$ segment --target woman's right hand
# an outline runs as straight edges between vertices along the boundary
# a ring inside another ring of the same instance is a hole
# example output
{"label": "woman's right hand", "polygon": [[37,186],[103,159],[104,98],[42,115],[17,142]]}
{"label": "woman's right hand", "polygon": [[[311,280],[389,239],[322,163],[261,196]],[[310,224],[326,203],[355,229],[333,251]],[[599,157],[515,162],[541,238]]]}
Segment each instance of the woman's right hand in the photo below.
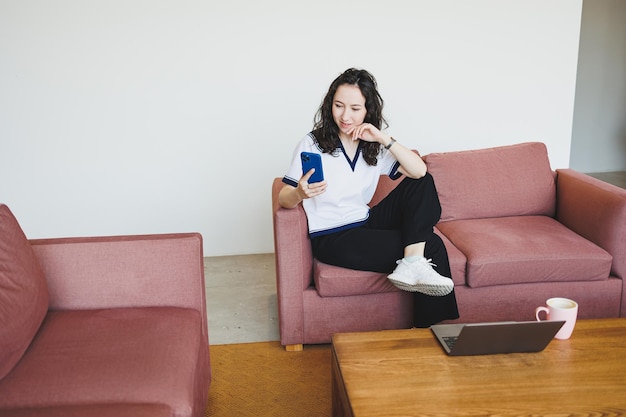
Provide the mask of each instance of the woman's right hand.
{"label": "woman's right hand", "polygon": [[305,199],[312,198],[325,192],[327,187],[327,182],[323,181],[315,183],[308,183],[309,179],[316,170],[312,169],[301,177],[296,188],[285,184],[279,193],[279,203],[282,208],[294,208]]}
{"label": "woman's right hand", "polygon": [[303,200],[305,199],[312,198],[325,192],[327,185],[326,181],[323,181],[315,183],[309,183],[308,181],[315,171],[315,169],[310,169],[306,174],[302,176],[298,183],[297,189]]}

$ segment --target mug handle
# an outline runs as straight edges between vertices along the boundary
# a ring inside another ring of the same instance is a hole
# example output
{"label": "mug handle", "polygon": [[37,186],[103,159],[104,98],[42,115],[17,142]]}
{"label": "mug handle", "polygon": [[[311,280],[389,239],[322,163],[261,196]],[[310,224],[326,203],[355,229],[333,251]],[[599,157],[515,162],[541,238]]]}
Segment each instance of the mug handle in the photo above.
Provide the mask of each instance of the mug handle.
{"label": "mug handle", "polygon": [[547,307],[543,307],[537,307],[535,312],[537,321],[541,321],[540,317],[539,316],[540,312],[544,311],[545,313],[546,311],[546,319],[549,312],[549,310]]}

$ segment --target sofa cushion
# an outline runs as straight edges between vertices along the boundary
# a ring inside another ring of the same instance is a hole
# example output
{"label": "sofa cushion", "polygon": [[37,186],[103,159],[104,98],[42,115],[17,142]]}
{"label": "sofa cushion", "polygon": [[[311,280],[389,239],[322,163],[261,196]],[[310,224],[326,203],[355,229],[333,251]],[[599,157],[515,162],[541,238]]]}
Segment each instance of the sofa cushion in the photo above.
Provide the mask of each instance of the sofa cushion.
{"label": "sofa cushion", "polygon": [[14,216],[6,205],[0,205],[0,379],[6,376],[14,367],[23,355],[40,326],[48,308],[48,292],[45,278],[32,249],[27,239]]}
{"label": "sofa cushion", "polygon": [[537,282],[581,281],[604,280],[608,279],[612,258],[610,254],[594,244],[568,229],[557,221],[547,216],[517,216],[485,219],[460,220],[440,223],[437,227],[467,258],[467,285],[471,287],[481,287],[497,285]]}
{"label": "sofa cushion", "polygon": [[354,270],[326,264],[314,258],[313,265],[313,274],[315,286],[319,295],[323,297],[362,295],[396,291],[400,291],[387,278],[387,274],[375,272]]}
{"label": "sofa cushion", "polygon": [[4,380],[0,380],[0,408],[67,406],[77,404],[131,404],[154,403],[168,405],[176,416],[190,416],[194,407],[194,388],[198,372],[199,351],[208,343],[202,336],[201,316],[197,310],[171,307],[127,308],[95,310],[50,311],[37,336],[17,367]]}
{"label": "sofa cushion", "polygon": [[[315,287],[319,295],[323,297],[337,297],[363,295],[395,291],[399,291],[387,278],[388,274],[368,271],[360,271],[329,265],[314,259],[313,264],[313,275]],[[465,285],[465,271],[466,259],[462,252],[457,249],[441,232],[436,229],[434,230],[442,239],[447,249],[451,271],[452,278],[456,285]]]}
{"label": "sofa cushion", "polygon": [[441,220],[445,221],[476,218],[485,218],[524,215],[541,215],[554,216],[556,201],[556,192],[554,176],[549,163],[547,150],[544,144],[536,142],[476,150],[429,154],[424,157],[428,170],[434,177],[442,208]]}
{"label": "sofa cushion", "polygon": [[171,417],[173,414],[168,406],[161,404],[92,404],[86,405],[82,404],[80,405],[74,405],[50,407],[0,409],[0,416],[5,417],[108,417]]}

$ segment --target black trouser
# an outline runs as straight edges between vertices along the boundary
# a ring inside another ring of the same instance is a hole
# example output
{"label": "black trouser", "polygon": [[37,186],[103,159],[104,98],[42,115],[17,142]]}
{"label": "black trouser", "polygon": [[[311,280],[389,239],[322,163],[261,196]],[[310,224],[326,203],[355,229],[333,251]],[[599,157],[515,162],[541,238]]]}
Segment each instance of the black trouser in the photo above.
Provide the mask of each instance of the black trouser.
{"label": "black trouser", "polygon": [[[386,197],[377,205],[371,209],[367,223],[362,226],[335,233],[320,236],[312,239],[313,254],[319,260],[325,263],[352,269],[389,273],[396,267],[396,261],[404,257],[404,247],[415,243],[426,242],[424,257],[432,260],[438,273],[447,277],[451,276],[447,252],[441,239],[432,231],[440,217],[441,209],[435,185],[432,176],[427,173],[424,177],[417,179],[406,178]],[[458,313],[454,291],[446,297],[432,297],[419,293],[415,293],[415,305],[414,326],[425,327],[443,320],[458,318]]]}

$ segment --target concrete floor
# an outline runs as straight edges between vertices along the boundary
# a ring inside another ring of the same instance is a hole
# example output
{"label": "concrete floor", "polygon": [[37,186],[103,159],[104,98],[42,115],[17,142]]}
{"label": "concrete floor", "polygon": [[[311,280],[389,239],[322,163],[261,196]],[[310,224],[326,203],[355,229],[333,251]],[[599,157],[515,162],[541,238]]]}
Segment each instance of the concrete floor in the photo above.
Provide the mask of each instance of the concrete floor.
{"label": "concrete floor", "polygon": [[593,176],[593,177],[626,189],[626,171],[617,171],[615,172],[590,173],[587,175]]}
{"label": "concrete floor", "polygon": [[209,341],[211,345],[273,341],[279,340],[278,318],[275,274],[274,253],[268,254],[242,255],[217,257],[205,257],[205,270],[207,309],[209,330]]}
{"label": "concrete floor", "polygon": [[[206,293],[207,297],[207,311],[209,322],[209,344],[247,343],[279,340],[278,317],[276,291],[274,253],[266,254],[244,255],[205,258]],[[591,173],[594,177],[626,189],[626,171],[619,172]]]}

